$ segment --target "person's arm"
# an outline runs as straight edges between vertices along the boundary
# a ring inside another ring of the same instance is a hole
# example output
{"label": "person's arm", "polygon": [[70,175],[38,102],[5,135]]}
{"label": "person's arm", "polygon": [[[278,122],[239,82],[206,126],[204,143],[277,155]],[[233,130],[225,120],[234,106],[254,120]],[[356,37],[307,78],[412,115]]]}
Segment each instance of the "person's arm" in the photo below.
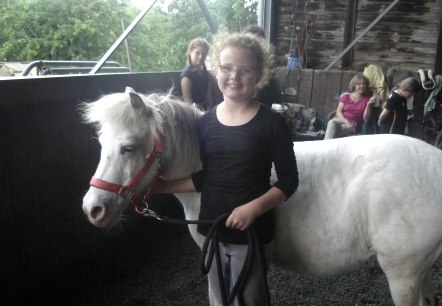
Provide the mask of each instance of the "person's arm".
{"label": "person's arm", "polygon": [[372,96],[369,100],[367,104],[363,114],[363,118],[364,122],[368,122],[371,118],[372,112],[372,108],[375,102],[376,98],[375,96]]}
{"label": "person's arm", "polygon": [[182,77],[181,79],[181,83],[182,97],[185,102],[192,103],[192,81],[187,77]]}
{"label": "person's arm", "polygon": [[271,187],[266,193],[259,197],[245,204],[235,208],[230,215],[225,223],[226,227],[234,229],[245,230],[261,215],[271,209],[275,207],[286,199],[286,195],[277,187]]}
{"label": "person's arm", "polygon": [[154,189],[154,193],[162,193],[166,194],[179,193],[192,192],[196,191],[193,181],[191,177],[192,176],[190,176],[179,179],[167,181],[162,180],[158,180],[157,184]]}
{"label": "person's arm", "polygon": [[346,118],[345,117],[343,113],[344,107],[344,103],[340,101],[338,104],[336,111],[336,117],[339,121],[343,123],[350,128],[353,128],[353,126],[351,122]]}
{"label": "person's arm", "polygon": [[388,116],[390,113],[390,111],[388,109],[384,108],[381,113],[379,117],[378,124],[380,127],[382,124]]}

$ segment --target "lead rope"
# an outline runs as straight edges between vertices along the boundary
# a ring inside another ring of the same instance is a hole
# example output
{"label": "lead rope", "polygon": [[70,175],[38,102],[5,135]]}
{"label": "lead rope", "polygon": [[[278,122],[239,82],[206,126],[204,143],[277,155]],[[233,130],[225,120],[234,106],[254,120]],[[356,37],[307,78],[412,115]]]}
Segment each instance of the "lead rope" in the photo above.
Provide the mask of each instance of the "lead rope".
{"label": "lead rope", "polygon": [[263,246],[259,239],[253,226],[247,229],[248,244],[248,248],[245,261],[238,277],[231,291],[228,295],[225,286],[224,277],[222,271],[220,250],[219,249],[219,229],[231,213],[227,213],[222,215],[215,220],[188,220],[169,218],[166,216],[161,216],[148,208],[143,214],[144,216],[153,217],[160,221],[170,223],[190,225],[191,224],[212,224],[207,235],[202,248],[202,252],[200,262],[200,270],[203,275],[208,275],[215,255],[215,257],[218,273],[218,278],[223,306],[229,306],[237,295],[240,306],[245,306],[243,298],[243,289],[251,268],[254,256],[257,256],[258,263],[262,269],[262,273],[265,290],[265,305],[270,306],[270,296],[267,281]]}

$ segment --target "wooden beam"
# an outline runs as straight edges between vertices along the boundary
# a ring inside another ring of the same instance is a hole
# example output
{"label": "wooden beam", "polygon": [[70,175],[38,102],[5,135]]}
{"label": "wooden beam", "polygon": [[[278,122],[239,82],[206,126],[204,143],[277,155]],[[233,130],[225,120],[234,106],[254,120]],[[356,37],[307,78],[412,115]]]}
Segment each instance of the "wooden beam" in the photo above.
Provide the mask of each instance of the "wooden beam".
{"label": "wooden beam", "polygon": [[217,26],[216,26],[206,5],[204,0],[197,0],[199,6],[201,11],[207,22],[213,34],[215,34],[217,31]]}
{"label": "wooden beam", "polygon": [[92,69],[89,73],[89,74],[94,75],[103,65],[107,60],[119,46],[126,38],[136,26],[142,19],[145,15],[152,7],[156,2],[158,0],[151,0],[142,10],[138,15],[133,21],[120,36],[109,49],[102,57]]}
{"label": "wooden beam", "polygon": [[271,44],[276,44],[276,37],[277,33],[276,33],[279,20],[279,13],[278,15],[280,4],[280,0],[260,0],[258,6],[258,23],[264,30],[266,38]]}
{"label": "wooden beam", "polygon": [[[356,25],[356,16],[358,0],[347,0],[345,25],[344,34],[343,48],[347,48],[346,47],[351,44],[351,43],[354,38]],[[347,53],[343,55],[341,63],[341,69],[346,69],[352,67],[353,57],[353,47]]]}
{"label": "wooden beam", "polygon": [[[439,21],[438,39],[437,40],[436,50],[434,68],[434,75],[438,75],[442,74],[442,16],[441,14]],[[442,2],[440,2],[441,8],[441,12],[442,10]]]}

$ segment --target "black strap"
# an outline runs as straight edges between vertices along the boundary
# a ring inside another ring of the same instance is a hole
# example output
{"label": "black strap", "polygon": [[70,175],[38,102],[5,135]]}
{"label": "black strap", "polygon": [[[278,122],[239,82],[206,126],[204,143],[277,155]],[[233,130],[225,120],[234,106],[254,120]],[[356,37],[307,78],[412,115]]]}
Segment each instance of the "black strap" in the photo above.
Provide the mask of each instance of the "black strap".
{"label": "black strap", "polygon": [[219,249],[219,230],[224,224],[230,213],[226,213],[215,220],[193,220],[173,219],[166,216],[161,216],[159,220],[166,222],[180,224],[212,224],[209,230],[203,245],[200,263],[200,269],[202,274],[207,275],[212,265],[213,259],[215,257],[218,273],[218,278],[223,305],[227,306],[231,304],[236,296],[240,305],[245,305],[243,298],[243,289],[252,266],[254,256],[257,256],[258,262],[262,268],[262,272],[265,289],[265,299],[266,305],[270,305],[270,296],[267,282],[266,273],[263,244],[258,237],[253,226],[247,228],[248,248],[245,261],[237,280],[229,294],[225,288],[224,277],[222,271],[220,250]]}

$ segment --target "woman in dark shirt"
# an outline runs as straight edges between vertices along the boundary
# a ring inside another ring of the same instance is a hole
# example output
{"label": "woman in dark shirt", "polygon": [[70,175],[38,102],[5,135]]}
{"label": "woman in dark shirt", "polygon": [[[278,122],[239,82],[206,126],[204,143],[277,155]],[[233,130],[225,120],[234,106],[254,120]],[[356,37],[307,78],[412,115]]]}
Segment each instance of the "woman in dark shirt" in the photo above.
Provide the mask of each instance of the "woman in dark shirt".
{"label": "woman in dark shirt", "polygon": [[190,103],[195,103],[201,110],[209,110],[212,106],[211,83],[211,77],[205,66],[205,61],[209,48],[209,44],[204,39],[196,38],[191,41],[188,45],[186,67],[182,72],[180,78],[182,94],[183,100]]}

